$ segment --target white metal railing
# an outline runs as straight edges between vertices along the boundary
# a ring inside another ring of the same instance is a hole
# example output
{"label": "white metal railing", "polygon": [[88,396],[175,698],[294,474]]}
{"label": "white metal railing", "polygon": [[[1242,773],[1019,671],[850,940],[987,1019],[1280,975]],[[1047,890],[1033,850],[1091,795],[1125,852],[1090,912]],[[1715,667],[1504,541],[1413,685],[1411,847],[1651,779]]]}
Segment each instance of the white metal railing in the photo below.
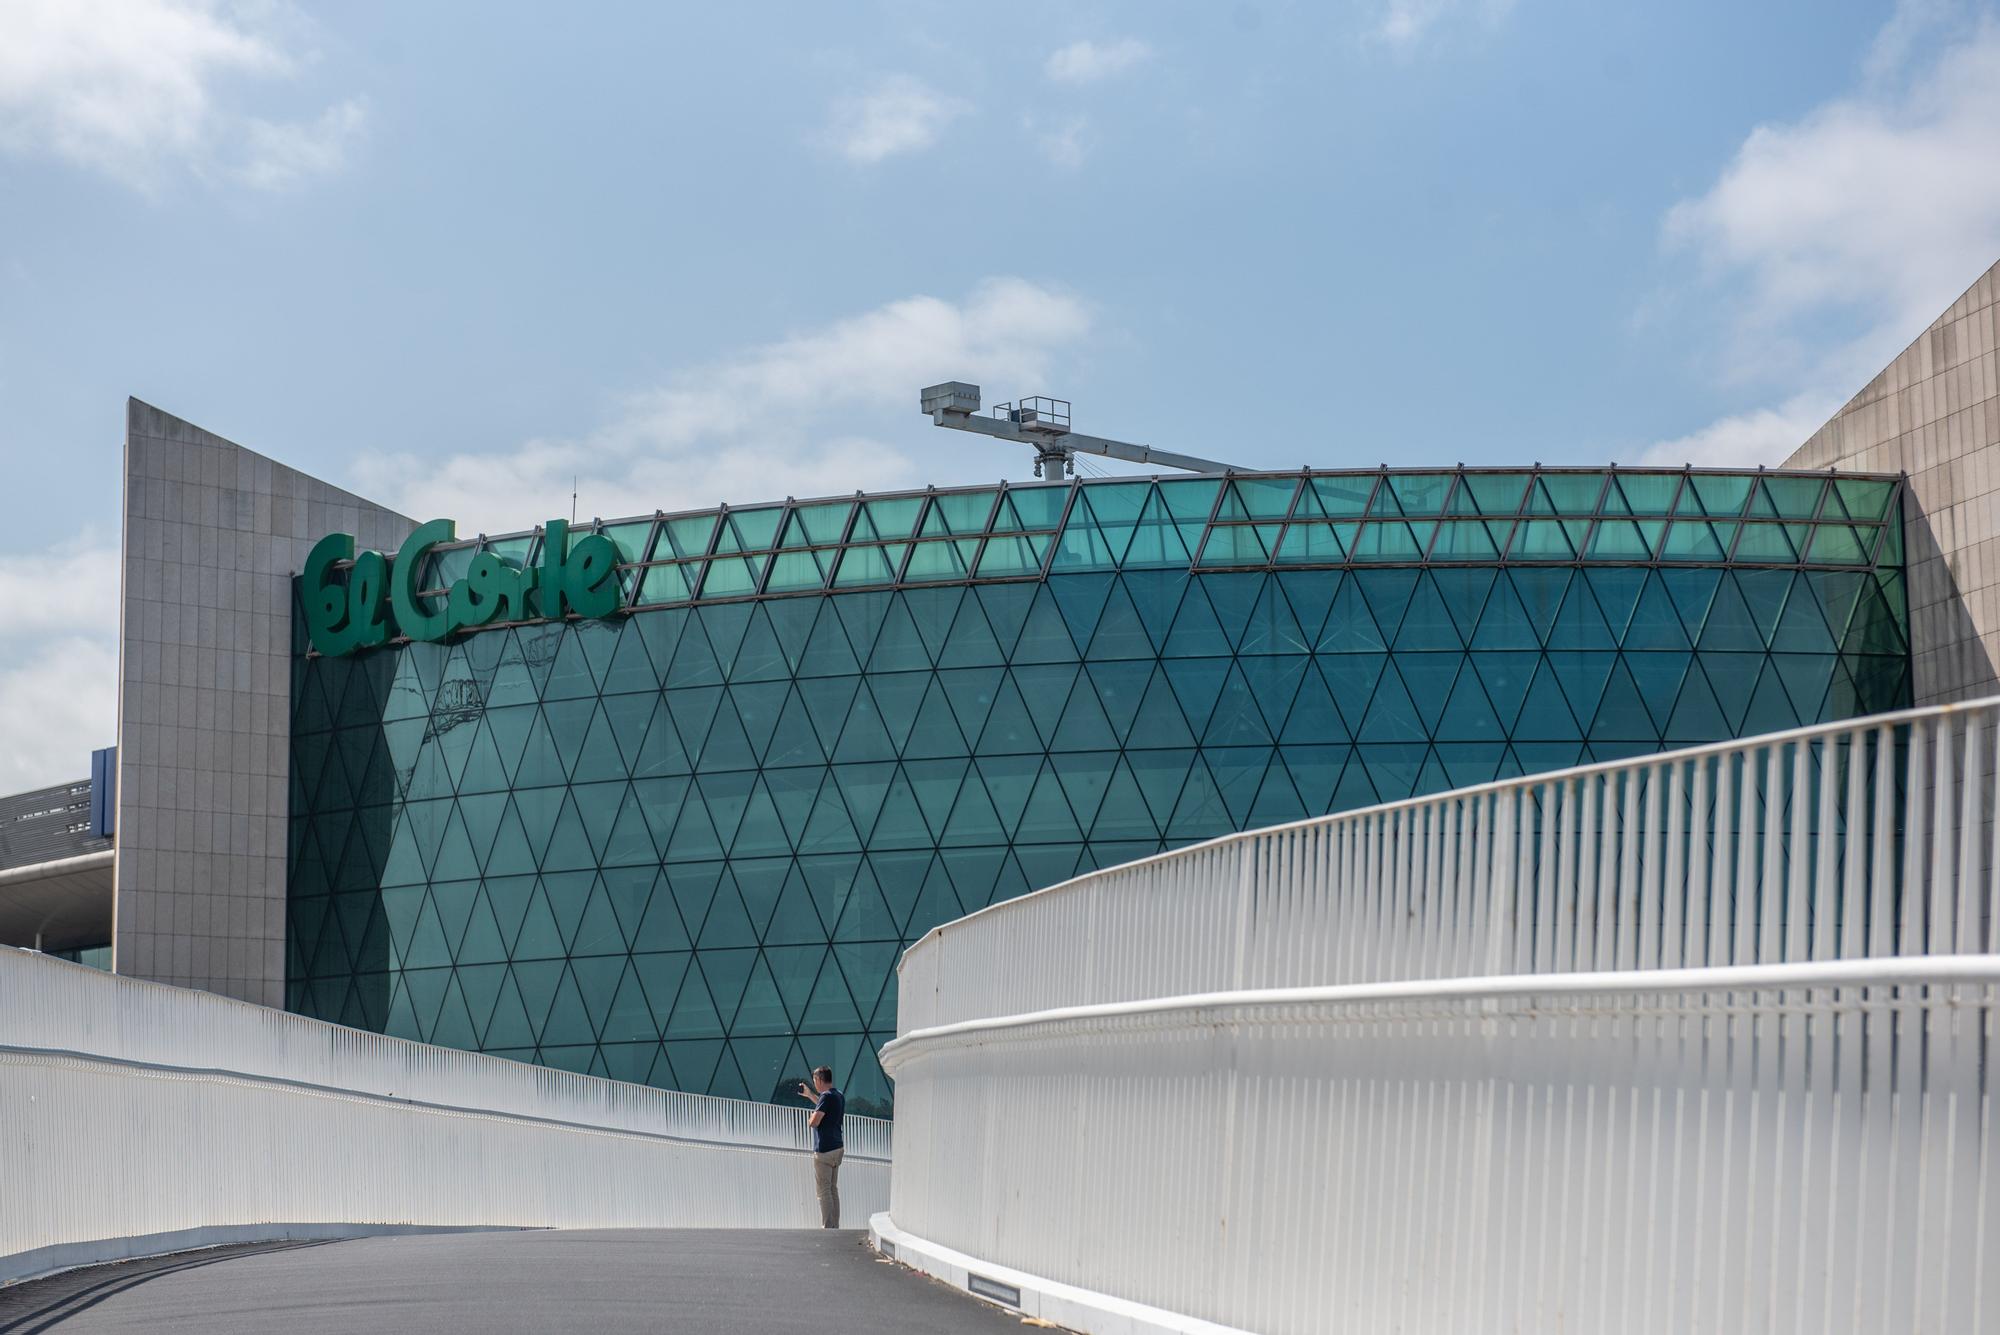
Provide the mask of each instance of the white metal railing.
{"label": "white metal railing", "polygon": [[1994,760],[2000,699],[1893,714],[1505,781],[1232,836],[1086,875],[942,925],[909,948],[900,964],[899,1032],[988,1015],[1193,992],[1393,980],[1711,966],[1997,950]]}
{"label": "white metal railing", "polygon": [[901,1248],[1090,1300],[1063,1309],[1066,1325],[1117,1330],[1137,1310],[1261,1331],[1975,1331],[2000,1327],[2000,1136],[1993,1081],[2000,891],[2000,699],[1881,716],[1498,783],[1230,837],[1085,876],[944,925],[910,948],[899,967],[901,1036],[881,1054],[899,1098],[892,1210],[879,1221]]}
{"label": "white metal railing", "polygon": [[[143,1251],[149,1237],[191,1246],[218,1237],[285,1236],[300,1226],[624,1226],[801,1227],[817,1224],[805,1110],[664,1091],[375,1035],[205,993],[122,978],[22,951],[0,948],[0,1282],[53,1267]],[[856,1225],[887,1200],[889,1123],[850,1116],[842,1188],[845,1220]]]}
{"label": "white metal railing", "polygon": [[[1355,985],[1128,1002],[968,1022],[899,1037],[882,1055],[899,1088],[890,1226],[906,1237],[899,1255],[924,1265],[912,1237],[1008,1272],[1242,1330],[1266,1332],[1766,1332],[1989,1331],[2000,1317],[2000,1131],[1992,1081],[1999,960],[1984,956]],[[1088,1330],[1184,1328],[1094,1321],[1089,1304],[1068,1309],[1063,1322]]]}

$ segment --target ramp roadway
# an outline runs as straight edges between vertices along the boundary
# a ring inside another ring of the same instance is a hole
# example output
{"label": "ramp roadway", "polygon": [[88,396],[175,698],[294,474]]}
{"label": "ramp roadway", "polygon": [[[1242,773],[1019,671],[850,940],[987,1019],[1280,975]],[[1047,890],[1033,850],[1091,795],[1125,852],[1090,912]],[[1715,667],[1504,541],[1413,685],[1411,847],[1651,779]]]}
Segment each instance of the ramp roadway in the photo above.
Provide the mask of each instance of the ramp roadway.
{"label": "ramp roadway", "polygon": [[605,1335],[801,1335],[1020,1332],[1020,1319],[877,1257],[853,1231],[603,1230],[438,1234],[222,1248],[81,1270],[0,1290],[0,1335],[104,1335],[140,1331],[153,1335],[350,1335],[354,1332],[410,1332],[425,1335],[496,1335],[576,1331]]}

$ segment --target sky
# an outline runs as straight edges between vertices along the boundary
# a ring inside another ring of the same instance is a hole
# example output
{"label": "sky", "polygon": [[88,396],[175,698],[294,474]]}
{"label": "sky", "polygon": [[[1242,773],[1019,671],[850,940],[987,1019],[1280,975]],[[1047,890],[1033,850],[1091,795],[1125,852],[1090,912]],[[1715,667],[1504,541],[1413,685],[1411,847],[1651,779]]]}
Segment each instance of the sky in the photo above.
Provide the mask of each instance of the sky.
{"label": "sky", "polygon": [[412,515],[494,533],[569,512],[600,516],[1026,475],[1028,452],[929,426],[916,391],[951,377],[983,384],[988,403],[1043,392],[1072,400],[1077,429],[1258,467],[1479,463],[1777,463],[2000,255],[2000,11],[1974,0],[1685,0],[1672,6],[1547,0],[668,4],[230,0],[0,0],[0,461],[13,502],[0,529],[0,792],[79,777],[115,728],[120,457],[127,395]]}

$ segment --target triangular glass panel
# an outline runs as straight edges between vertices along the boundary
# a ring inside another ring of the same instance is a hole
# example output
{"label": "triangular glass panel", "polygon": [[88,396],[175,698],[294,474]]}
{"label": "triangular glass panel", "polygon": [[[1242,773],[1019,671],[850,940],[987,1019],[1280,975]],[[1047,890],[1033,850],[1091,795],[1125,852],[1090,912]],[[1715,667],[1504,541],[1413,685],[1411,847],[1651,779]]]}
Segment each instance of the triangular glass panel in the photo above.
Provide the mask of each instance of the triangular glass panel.
{"label": "triangular glass panel", "polygon": [[1433,732],[1464,660],[1464,654],[1451,652],[1395,653],[1390,659],[1416,706],[1420,720],[1427,733]]}
{"label": "triangular glass panel", "polygon": [[1716,740],[1732,735],[1727,721],[1710,688],[1706,674],[1697,667],[1688,672],[1684,680],[1671,717],[1663,735],[1663,740],[1670,743],[1696,743]]}
{"label": "triangular glass panel", "polygon": [[883,898],[873,868],[869,867],[854,878],[839,905],[839,913],[833,933],[835,941],[894,941],[900,939],[901,925]]}
{"label": "triangular glass panel", "polygon": [[[1699,505],[1699,511],[1712,517],[1735,518],[1743,513],[1751,492],[1754,479],[1752,475],[1705,473],[1696,472],[1688,475],[1688,486]],[[1684,492],[1679,508],[1684,513],[1691,512],[1688,495]]]}
{"label": "triangular glass panel", "polygon": [[1333,699],[1339,708],[1348,730],[1352,733],[1366,725],[1370,717],[1370,705],[1387,661],[1387,655],[1379,653],[1342,653],[1319,656],[1317,663]]}
{"label": "triangular glass panel", "polygon": [[867,598],[873,595],[853,595],[815,599],[819,611],[800,653],[797,671],[801,679],[857,674],[861,669],[842,623],[842,616],[837,607],[858,598]]}
{"label": "triangular glass panel", "polygon": [[1429,752],[1428,747],[1420,744],[1403,743],[1356,746],[1357,763],[1365,769],[1370,785],[1381,801],[1399,801],[1415,795]]}
{"label": "triangular glass panel", "polygon": [[1604,740],[1627,740],[1658,744],[1658,728],[1639,690],[1625,664],[1621,661],[1614,665],[1604,688],[1595,714],[1586,731],[1593,742]]}
{"label": "triangular glass panel", "polygon": [[588,893],[581,916],[569,945],[571,956],[585,956],[622,954],[630,947],[600,876]]}
{"label": "triangular glass panel", "polygon": [[[727,949],[696,952],[694,968],[683,982],[681,994],[668,1033],[687,1032],[681,1023],[683,1011],[689,1011],[689,1018],[705,1022],[711,1013],[721,1026],[728,1027],[736,1014],[759,958],[755,949]],[[698,976],[705,985],[706,997],[689,997]]]}
{"label": "triangular glass panel", "polygon": [[1817,597],[1825,624],[1836,641],[1845,641],[1860,596],[1869,583],[1869,577],[1862,572],[1839,571],[1811,571],[1804,576]]}
{"label": "triangular glass panel", "polygon": [[1382,672],[1372,698],[1367,704],[1355,734],[1361,741],[1428,740],[1429,732],[1421,715],[1406,689],[1400,674],[1392,669]]}
{"label": "triangular glass panel", "polygon": [[1784,687],[1779,669],[1767,662],[1764,672],[1756,687],[1740,726],[1743,735],[1752,736],[1791,729],[1816,716],[1816,711],[1801,719]]}
{"label": "triangular glass panel", "polygon": [[1727,727],[1726,736],[1743,736],[1743,722],[1757,684],[1762,674],[1764,656],[1760,653],[1703,653],[1697,655],[1697,667],[1689,672],[1690,679],[1704,670]]}
{"label": "triangular glass panel", "polygon": [[[1412,570],[1355,571],[1347,583],[1362,595],[1374,623],[1384,641],[1395,642],[1417,586],[1420,572]],[[1328,630],[1332,628],[1333,617],[1340,617],[1346,593],[1344,589],[1330,614]],[[1322,650],[1332,647],[1326,644],[1322,636]],[[1366,644],[1354,644],[1353,648],[1367,648]]]}
{"label": "triangular glass panel", "polygon": [[[975,749],[978,754],[1012,754],[1039,751],[1043,747],[1038,730],[1011,674],[998,675],[990,691],[990,702],[971,702],[974,712],[983,707],[986,711],[983,727],[977,735]],[[962,728],[968,719],[962,712],[960,719]]]}
{"label": "triangular glass panel", "polygon": [[[1458,740],[1480,740],[1487,737],[1485,717],[1478,712],[1478,698],[1468,695],[1466,703],[1461,704],[1459,694],[1473,690],[1472,680],[1475,675],[1502,737],[1510,736],[1541,658],[1539,654],[1523,651],[1479,651],[1469,655],[1472,673],[1461,672],[1445,715],[1439,725],[1439,735]],[[1463,711],[1454,721],[1454,710]]]}
{"label": "triangular glass panel", "polygon": [[1795,716],[1802,725],[1820,722],[1825,715],[1822,709],[1833,681],[1837,660],[1831,653],[1778,653],[1771,654],[1771,664],[1786,692]]}
{"label": "triangular glass panel", "polygon": [[[1039,755],[1017,756],[981,756],[975,762],[975,767],[998,818],[1003,835],[1010,840],[1021,819],[1043,762]],[[961,794],[961,801],[972,785],[968,782]]]}
{"label": "triangular glass panel", "polygon": [[787,670],[795,675],[802,671],[805,652],[815,624],[826,599],[789,599],[768,601],[760,605]]}
{"label": "triangular glass panel", "polygon": [[885,606],[867,661],[867,672],[877,674],[926,670],[932,666],[929,654],[905,600],[901,595],[894,595]]}
{"label": "triangular glass panel", "polygon": [[[543,787],[530,789],[516,789],[512,795],[514,809],[533,863],[538,865],[546,852],[567,797],[567,789],[559,787]],[[503,815],[501,834],[497,836],[495,854],[489,857],[489,872],[499,861],[500,847],[508,842],[507,821]],[[517,870],[509,861],[501,870],[512,872]]]}
{"label": "triangular glass panel", "polygon": [[1589,723],[1595,716],[1609,677],[1618,660],[1615,653],[1580,651],[1552,651],[1547,656],[1546,665],[1553,673],[1569,705],[1572,718],[1587,732]]}
{"label": "triangular glass panel", "polygon": [[[1413,586],[1393,645],[1398,652],[1409,650],[1460,650],[1464,646],[1455,621],[1430,572],[1420,572]],[[1359,577],[1367,585],[1383,572],[1367,572]]]}
{"label": "triangular glass panel", "polygon": [[1722,577],[1722,571],[1697,569],[1667,569],[1659,572],[1659,576],[1679,616],[1690,643],[1695,643],[1700,639],[1710,606]]}
{"label": "triangular glass panel", "polygon": [[[1031,584],[983,584],[973,589],[981,610],[986,616],[986,625],[1003,655],[1011,658],[1036,597],[1036,587]],[[1055,612],[1049,612],[1057,623],[1063,619]]]}
{"label": "triangular glass panel", "polygon": [[1646,708],[1655,736],[1663,734],[1671,717],[1680,688],[1693,657],[1685,651],[1629,651],[1622,655],[1624,666],[1631,676],[1639,696]]}
{"label": "triangular glass panel", "polygon": [[1671,524],[1660,550],[1661,559],[1672,561],[1723,561],[1727,555],[1727,549],[1718,530],[1726,527],[1732,530],[1728,536],[1733,540],[1733,526],[1716,525],[1697,518],[1682,518]]}
{"label": "triangular glass panel", "polygon": [[[1151,492],[1133,530],[1130,543],[1122,559],[1122,565],[1127,571],[1162,567],[1183,569],[1192,563],[1191,543],[1200,543],[1202,522],[1185,522],[1183,517],[1177,517],[1163,496],[1164,488]],[[1203,508],[1200,518],[1204,522],[1208,513]],[[1205,484],[1211,489],[1218,484]]]}
{"label": "triangular glass panel", "polygon": [[834,751],[851,714],[860,684],[859,676],[801,678],[797,683],[797,696],[823,750],[829,755]]}
{"label": "triangular glass panel", "polygon": [[1791,539],[1787,525],[1775,523],[1753,523],[1742,524],[1733,555],[1736,562],[1765,562],[1787,564],[1797,561],[1799,554]]}
{"label": "triangular glass panel", "polygon": [[632,955],[632,969],[646,1001],[646,1012],[656,1034],[664,1031],[674,1010],[674,1002],[688,974],[688,964],[692,958],[685,950],[670,953],[647,953],[643,955]]}
{"label": "triangular glass panel", "polygon": [[1155,824],[1164,832],[1178,804],[1198,755],[1193,749],[1130,751],[1125,755],[1131,772]]}
{"label": "triangular glass panel", "polygon": [[[1512,577],[1500,577],[1495,580],[1470,639],[1471,647],[1477,650],[1532,650],[1541,648],[1541,638],[1537,623],[1521,600]],[[1521,575],[1536,575],[1555,572],[1516,572]]]}
{"label": "triangular glass panel", "polygon": [[1750,608],[1744,599],[1734,571],[1719,582],[1703,622],[1696,647],[1702,651],[1761,651],[1766,647],[1764,636]]}
{"label": "triangular glass panel", "polygon": [[1553,666],[1543,659],[1529,685],[1511,734],[1517,744],[1522,741],[1581,741],[1582,734]]}
{"label": "triangular glass panel", "polygon": [[803,876],[794,868],[787,877],[766,929],[764,939],[766,945],[786,945],[819,943],[828,940],[831,928],[822,922],[814,906],[812,895]]}
{"label": "triangular glass panel", "polygon": [[828,952],[824,943],[810,946],[778,946],[767,948],[754,966],[731,1029],[732,1035],[788,1035],[796,1028],[814,980]]}
{"label": "triangular glass panel", "polygon": [[1689,648],[1690,641],[1673,600],[1658,572],[1646,572],[1644,583],[1621,640],[1622,647],[1628,650],[1660,650]]}
{"label": "triangular glass panel", "polygon": [[1546,642],[1549,650],[1607,650],[1617,647],[1618,638],[1603,612],[1586,578],[1578,577],[1569,583],[1567,595],[1549,630]]}
{"label": "triangular glass panel", "polygon": [[1167,681],[1178,704],[1187,729],[1198,736],[1206,729],[1231,670],[1231,660],[1226,658],[1178,658],[1168,657],[1162,665]]}

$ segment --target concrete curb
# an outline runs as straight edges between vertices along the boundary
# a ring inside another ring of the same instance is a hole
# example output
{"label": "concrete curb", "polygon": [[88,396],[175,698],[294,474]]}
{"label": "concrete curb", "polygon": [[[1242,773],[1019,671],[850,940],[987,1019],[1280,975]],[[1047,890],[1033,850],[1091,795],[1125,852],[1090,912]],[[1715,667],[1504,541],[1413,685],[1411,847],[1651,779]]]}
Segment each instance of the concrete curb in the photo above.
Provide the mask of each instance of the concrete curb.
{"label": "concrete curb", "polygon": [[1050,1280],[1004,1266],[997,1265],[911,1235],[897,1227],[888,1212],[872,1215],[869,1224],[870,1244],[883,1255],[984,1300],[1028,1316],[1091,1335],[1253,1335],[1245,1331]]}

